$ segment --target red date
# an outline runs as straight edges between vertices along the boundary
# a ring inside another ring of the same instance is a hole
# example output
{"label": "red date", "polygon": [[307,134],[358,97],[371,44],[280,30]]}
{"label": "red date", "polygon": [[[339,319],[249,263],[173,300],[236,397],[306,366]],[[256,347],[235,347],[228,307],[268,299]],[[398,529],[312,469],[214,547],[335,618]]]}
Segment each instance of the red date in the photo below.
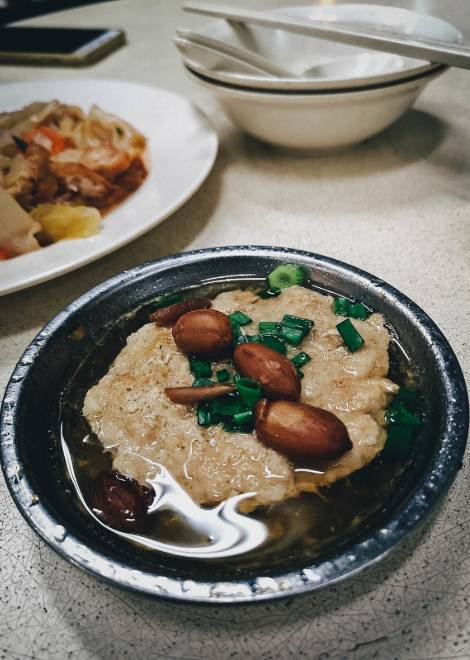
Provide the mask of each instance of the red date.
{"label": "red date", "polygon": [[113,470],[99,473],[92,487],[91,498],[92,507],[97,515],[109,526],[126,531],[136,531],[144,524],[147,511],[153,500],[154,494],[152,490],[141,485],[133,479]]}

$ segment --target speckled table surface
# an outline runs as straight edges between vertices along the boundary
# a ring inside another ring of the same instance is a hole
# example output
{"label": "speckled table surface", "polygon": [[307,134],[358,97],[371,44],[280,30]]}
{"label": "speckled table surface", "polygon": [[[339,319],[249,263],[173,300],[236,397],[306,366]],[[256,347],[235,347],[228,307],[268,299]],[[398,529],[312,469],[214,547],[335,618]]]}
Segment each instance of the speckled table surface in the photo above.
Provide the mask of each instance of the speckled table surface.
{"label": "speckled table surface", "polygon": [[[470,74],[459,71],[450,71],[427,89],[413,110],[389,130],[347,153],[314,159],[283,153],[243,136],[220,113],[211,99],[193,88],[186,79],[170,38],[177,24],[189,23],[180,10],[180,3],[170,0],[124,0],[35,19],[34,24],[121,26],[126,29],[130,44],[93,67],[77,70],[0,67],[0,82],[70,77],[127,79],[158,86],[183,94],[204,109],[218,129],[221,144],[218,160],[205,185],[183,208],[146,236],[96,263],[41,286],[0,299],[0,387],[4,387],[21,352],[43,324],[71,300],[100,281],[142,261],[178,251],[207,246],[250,243],[285,245],[315,251],[353,264],[375,274],[402,290],[429,313],[448,337],[468,377],[470,366],[469,322],[470,318],[470,187]],[[470,567],[469,466],[466,460],[452,489],[432,522],[376,567],[348,581],[309,596],[257,607],[213,608],[183,606],[151,601],[105,586],[55,555],[32,533],[15,508],[2,482],[0,486],[0,658],[146,658],[355,658],[470,658]],[[470,6],[467,0],[412,0],[394,3],[445,17],[470,35]]]}

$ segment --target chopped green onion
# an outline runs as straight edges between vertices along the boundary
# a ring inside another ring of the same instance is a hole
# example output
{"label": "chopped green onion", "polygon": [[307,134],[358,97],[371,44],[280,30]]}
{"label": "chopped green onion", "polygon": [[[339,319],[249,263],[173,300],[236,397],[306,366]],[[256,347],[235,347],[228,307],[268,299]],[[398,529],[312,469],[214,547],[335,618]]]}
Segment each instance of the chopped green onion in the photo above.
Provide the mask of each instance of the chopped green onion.
{"label": "chopped green onion", "polygon": [[207,402],[203,402],[198,404],[197,409],[197,421],[199,425],[203,427],[207,427],[220,422],[220,418],[213,410],[212,406]]}
{"label": "chopped green onion", "polygon": [[301,380],[302,379],[304,378],[304,372],[297,368],[296,370],[297,374]]}
{"label": "chopped green onion", "polygon": [[349,316],[356,319],[361,320],[367,320],[371,313],[365,306],[361,301],[357,303],[350,304],[350,309]]}
{"label": "chopped green onion", "polygon": [[360,320],[365,320],[369,317],[371,313],[362,302],[353,303],[344,297],[337,297],[333,303],[333,312],[337,315],[354,318]]}
{"label": "chopped green onion", "polygon": [[169,293],[163,294],[157,297],[151,301],[152,308],[154,311],[160,308],[168,306],[182,301],[183,297],[181,293],[176,292]]}
{"label": "chopped green onion", "polygon": [[248,342],[255,343],[261,343],[261,335],[246,335]]}
{"label": "chopped green onion", "polygon": [[214,381],[207,378],[196,378],[193,383],[191,387],[200,387],[212,385],[216,384]]}
{"label": "chopped green onion", "polygon": [[311,360],[311,359],[310,355],[305,352],[302,351],[292,358],[292,362],[297,369],[298,369],[303,366]]}
{"label": "chopped green onion", "polygon": [[412,428],[393,424],[389,427],[388,432],[387,439],[384,450],[385,454],[395,458],[402,458],[408,455],[412,447],[414,433]]}
{"label": "chopped green onion", "polygon": [[268,282],[270,287],[280,289],[295,285],[301,285],[305,283],[306,279],[306,273],[304,269],[294,264],[285,263],[274,269],[268,276]]}
{"label": "chopped green onion", "polygon": [[257,382],[253,380],[246,378],[239,378],[236,382],[236,387],[241,399],[246,406],[251,408],[255,406],[258,401],[262,398],[262,394],[261,385]]}
{"label": "chopped green onion", "polygon": [[213,412],[223,417],[232,417],[235,413],[240,412],[246,408],[245,404],[242,401],[238,393],[234,393],[216,399],[212,401],[212,408]]}
{"label": "chopped green onion", "polygon": [[240,311],[237,311],[229,315],[230,323],[231,321],[232,326],[236,325],[237,326],[243,326],[252,323],[252,319]]}
{"label": "chopped green onion", "polygon": [[347,299],[343,297],[336,297],[333,302],[333,310],[336,315],[347,317],[351,314],[349,314],[351,302]]}
{"label": "chopped green onion", "polygon": [[211,376],[212,370],[211,363],[205,360],[195,357],[188,357],[191,372],[193,373],[196,378],[206,378]]}
{"label": "chopped green onion", "polygon": [[418,395],[416,391],[405,387],[401,386],[396,397],[395,398],[395,402],[399,401],[403,403],[408,409],[413,410],[416,408],[418,400]]}
{"label": "chopped green onion", "polygon": [[249,410],[242,411],[233,415],[233,422],[238,425],[242,426],[253,423],[253,412],[251,409]]}
{"label": "chopped green onion", "polygon": [[287,350],[283,342],[276,338],[270,335],[261,335],[261,343],[266,346],[283,354],[285,354]]}
{"label": "chopped green onion", "polygon": [[305,331],[298,327],[292,327],[282,324],[280,330],[280,337],[288,343],[294,346],[297,346],[301,343],[305,336]]}
{"label": "chopped green onion", "polygon": [[226,369],[221,369],[216,372],[216,376],[218,383],[224,383],[230,380],[230,374],[228,370]]}
{"label": "chopped green onion", "polygon": [[395,400],[385,414],[385,419],[391,423],[389,424],[395,424],[410,427],[417,427],[421,425],[421,420],[406,408],[402,402]]}
{"label": "chopped green onion", "polygon": [[279,296],[281,292],[281,288],[276,288],[270,287],[272,288],[267,288],[261,291],[258,295],[259,297],[263,299],[267,299]]}
{"label": "chopped green onion", "polygon": [[262,321],[259,324],[259,333],[262,335],[278,335],[280,328],[280,323],[276,322]]}
{"label": "chopped green onion", "polygon": [[223,426],[224,431],[228,432],[243,433],[251,433],[253,429],[253,423],[248,423],[240,424],[235,422],[233,418],[224,420]]}
{"label": "chopped green onion", "polygon": [[336,327],[348,348],[350,352],[354,352],[363,346],[364,340],[358,332],[352,323],[349,318],[336,325]]}
{"label": "chopped green onion", "polygon": [[303,330],[306,335],[314,326],[314,321],[304,318],[292,315],[285,314],[282,320],[282,325],[290,327],[299,328]]}

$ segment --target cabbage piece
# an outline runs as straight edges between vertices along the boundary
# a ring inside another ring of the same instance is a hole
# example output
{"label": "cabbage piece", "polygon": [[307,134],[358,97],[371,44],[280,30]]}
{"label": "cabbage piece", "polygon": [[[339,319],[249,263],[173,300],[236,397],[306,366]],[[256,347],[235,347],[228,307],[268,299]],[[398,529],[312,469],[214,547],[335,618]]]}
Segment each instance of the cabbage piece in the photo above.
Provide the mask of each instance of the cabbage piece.
{"label": "cabbage piece", "polygon": [[24,211],[21,207],[4,189],[0,187],[0,248],[14,255],[30,252],[38,249],[39,245],[34,236],[40,229],[40,225],[32,219],[30,215]]}

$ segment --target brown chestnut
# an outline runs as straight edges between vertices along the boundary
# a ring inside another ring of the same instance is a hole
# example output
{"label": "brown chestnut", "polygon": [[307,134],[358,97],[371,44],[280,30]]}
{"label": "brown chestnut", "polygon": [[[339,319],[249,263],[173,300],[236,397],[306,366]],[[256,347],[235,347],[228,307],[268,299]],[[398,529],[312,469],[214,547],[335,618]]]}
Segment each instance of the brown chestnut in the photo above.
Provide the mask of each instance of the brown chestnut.
{"label": "brown chestnut", "polygon": [[266,445],[293,458],[330,459],[337,458],[353,447],[345,426],[341,420],[332,413],[323,409],[307,404],[288,401],[269,401],[264,399],[258,402],[255,412],[255,429],[258,438]]}
{"label": "brown chestnut", "polygon": [[180,302],[158,309],[149,316],[149,320],[153,322],[158,326],[165,327],[170,327],[183,315],[188,312],[194,310],[211,308],[211,299],[201,298],[199,299],[193,299]]}
{"label": "brown chestnut", "polygon": [[140,485],[137,481],[114,470],[100,472],[93,485],[91,496],[91,503],[93,508],[99,516],[109,526],[127,530],[137,529],[143,525],[147,511],[154,498],[153,490]]}
{"label": "brown chestnut", "polygon": [[299,400],[301,389],[300,379],[294,366],[290,360],[278,352],[264,345],[255,343],[245,343],[237,346],[234,353],[234,362],[239,372],[244,376],[257,380],[261,385],[266,396],[273,399],[285,399],[295,401]]}
{"label": "brown chestnut", "polygon": [[196,355],[211,358],[219,358],[230,349],[233,339],[232,327],[228,316],[219,311],[211,309],[203,309],[188,312],[179,318],[173,327],[172,332],[175,343],[182,352],[187,355]]}

